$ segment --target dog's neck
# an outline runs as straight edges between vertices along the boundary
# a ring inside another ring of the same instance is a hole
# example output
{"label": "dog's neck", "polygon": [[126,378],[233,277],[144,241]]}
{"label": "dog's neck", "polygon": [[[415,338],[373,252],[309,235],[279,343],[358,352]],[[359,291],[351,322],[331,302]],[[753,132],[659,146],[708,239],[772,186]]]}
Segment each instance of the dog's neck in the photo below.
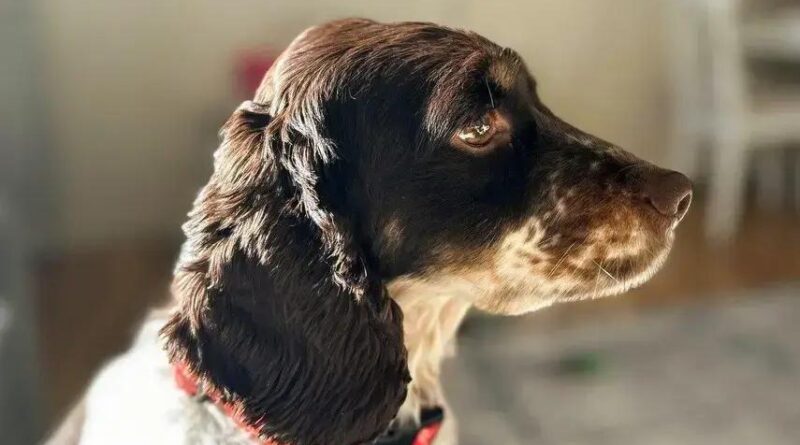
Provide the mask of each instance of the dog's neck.
{"label": "dog's neck", "polygon": [[445,405],[439,380],[442,360],[454,353],[454,338],[460,324],[472,304],[454,289],[443,292],[441,288],[431,283],[414,279],[400,278],[389,283],[388,287],[390,294],[403,311],[404,339],[408,354],[408,365],[412,380],[408,388],[408,395],[398,414],[398,418],[402,421],[417,420],[422,408]]}

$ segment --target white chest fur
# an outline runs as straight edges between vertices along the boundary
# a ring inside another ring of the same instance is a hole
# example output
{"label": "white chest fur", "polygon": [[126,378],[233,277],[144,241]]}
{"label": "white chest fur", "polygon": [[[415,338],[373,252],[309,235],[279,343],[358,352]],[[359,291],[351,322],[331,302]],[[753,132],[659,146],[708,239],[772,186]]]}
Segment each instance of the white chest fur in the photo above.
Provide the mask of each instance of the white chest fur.
{"label": "white chest fur", "polygon": [[389,290],[391,295],[402,309],[404,317],[404,339],[408,352],[409,368],[412,378],[408,391],[408,395],[398,414],[398,418],[404,422],[415,421],[424,406],[441,406],[446,408],[445,422],[436,440],[435,445],[448,445],[456,443],[456,424],[452,410],[448,407],[443,395],[440,382],[441,361],[455,353],[455,334],[472,303],[463,295],[473,290],[466,284],[467,289],[458,288],[459,280],[447,280],[452,286],[441,286],[440,283],[401,278],[389,284]]}
{"label": "white chest fur", "polygon": [[159,339],[158,331],[167,320],[155,317],[145,323],[131,349],[107,365],[94,380],[87,394],[85,402],[85,421],[81,433],[80,445],[105,445],[112,443],[119,445],[150,444],[156,445],[197,444],[249,445],[255,443],[212,404],[198,402],[183,392],[175,385],[170,366]]}

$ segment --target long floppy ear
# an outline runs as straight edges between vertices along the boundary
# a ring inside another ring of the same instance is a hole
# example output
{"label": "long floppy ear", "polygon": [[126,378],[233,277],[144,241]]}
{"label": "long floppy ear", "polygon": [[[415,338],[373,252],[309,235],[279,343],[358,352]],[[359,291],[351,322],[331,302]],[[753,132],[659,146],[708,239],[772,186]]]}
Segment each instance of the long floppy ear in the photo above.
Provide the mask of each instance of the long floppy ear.
{"label": "long floppy ear", "polygon": [[332,161],[332,145],[318,133],[300,135],[288,114],[275,113],[274,119],[267,106],[246,101],[223,126],[221,146],[215,154],[214,173],[197,198],[184,229],[187,239],[175,271],[172,290],[177,302],[177,309],[162,332],[172,361],[187,367],[205,386],[239,408],[248,423],[257,427],[264,438],[292,444],[360,444],[372,439],[386,428],[404,399],[409,378],[402,335],[402,312],[387,295],[382,282],[358,250],[344,215],[339,215],[319,189],[326,164]]}

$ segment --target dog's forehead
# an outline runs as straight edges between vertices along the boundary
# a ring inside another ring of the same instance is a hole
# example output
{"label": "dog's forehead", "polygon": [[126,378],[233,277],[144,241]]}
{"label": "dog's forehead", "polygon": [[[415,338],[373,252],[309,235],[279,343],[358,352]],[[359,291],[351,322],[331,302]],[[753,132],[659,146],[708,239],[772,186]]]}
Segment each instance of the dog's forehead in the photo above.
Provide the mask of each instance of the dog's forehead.
{"label": "dog's forehead", "polygon": [[[475,119],[499,98],[511,96],[528,96],[529,77],[519,56],[512,50],[498,45],[486,38],[475,33],[428,23],[407,22],[383,24],[366,20],[346,20],[314,27],[301,34],[287,49],[266,75],[257,95],[259,101],[272,104],[271,111],[276,114],[285,107],[292,113],[316,107],[324,101],[347,101],[373,98],[371,103],[380,102],[385,109],[387,103],[400,113],[407,111],[423,117],[428,140],[447,140],[453,130]],[[408,100],[396,100],[403,96]]]}
{"label": "dog's forehead", "polygon": [[457,60],[451,59],[443,61],[441,65],[452,68],[446,74],[437,76],[427,106],[426,125],[434,140],[441,138],[449,138],[449,133],[479,117],[489,106],[493,108],[499,104],[498,100],[512,98],[509,103],[522,103],[530,101],[533,85],[522,60],[513,50],[499,47],[486,39],[485,44],[476,47],[467,60]]}
{"label": "dog's forehead", "polygon": [[516,52],[508,48],[504,48],[499,54],[490,58],[489,65],[487,72],[489,79],[504,92],[511,92],[515,87],[520,79],[520,76],[527,74],[521,59]]}

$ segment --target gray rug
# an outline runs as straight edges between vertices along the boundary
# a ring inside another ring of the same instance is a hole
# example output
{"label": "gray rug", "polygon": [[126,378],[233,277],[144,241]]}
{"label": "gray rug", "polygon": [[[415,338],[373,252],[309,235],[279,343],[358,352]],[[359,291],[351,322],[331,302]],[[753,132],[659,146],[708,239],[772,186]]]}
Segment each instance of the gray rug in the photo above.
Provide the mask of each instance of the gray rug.
{"label": "gray rug", "polygon": [[526,328],[526,323],[535,323],[535,316],[511,321],[479,320],[469,323],[459,339],[459,357],[445,367],[445,387],[459,419],[461,445],[513,444],[558,445],[800,445],[800,291],[793,287],[765,291],[723,304],[654,311],[632,317],[585,322],[577,326],[544,331]]}

